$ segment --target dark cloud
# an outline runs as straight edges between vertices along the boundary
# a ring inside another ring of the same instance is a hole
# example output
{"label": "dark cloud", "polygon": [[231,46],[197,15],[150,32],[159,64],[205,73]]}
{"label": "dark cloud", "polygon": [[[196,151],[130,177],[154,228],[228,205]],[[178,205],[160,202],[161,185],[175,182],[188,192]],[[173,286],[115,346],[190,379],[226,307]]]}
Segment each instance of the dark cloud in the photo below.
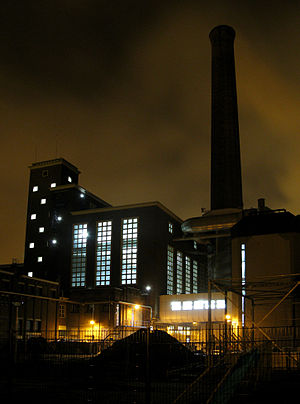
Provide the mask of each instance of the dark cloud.
{"label": "dark cloud", "polygon": [[13,257],[23,258],[24,222],[27,200],[28,166],[33,162],[62,156],[82,170],[81,184],[113,205],[159,200],[182,218],[200,215],[201,207],[209,208],[210,153],[210,54],[209,31],[218,24],[228,24],[234,27],[237,35],[235,44],[242,158],[244,198],[246,207],[255,205],[257,197],[266,197],[271,208],[284,207],[298,213],[299,136],[298,106],[300,102],[299,57],[300,26],[298,20],[300,6],[296,2],[220,1],[206,3],[194,0],[136,1],[94,1],[88,0],[32,1],[24,2],[3,0],[0,5],[1,22],[0,27],[0,102],[2,147],[0,151],[1,177],[1,225],[7,232],[1,232],[1,262],[8,262]]}

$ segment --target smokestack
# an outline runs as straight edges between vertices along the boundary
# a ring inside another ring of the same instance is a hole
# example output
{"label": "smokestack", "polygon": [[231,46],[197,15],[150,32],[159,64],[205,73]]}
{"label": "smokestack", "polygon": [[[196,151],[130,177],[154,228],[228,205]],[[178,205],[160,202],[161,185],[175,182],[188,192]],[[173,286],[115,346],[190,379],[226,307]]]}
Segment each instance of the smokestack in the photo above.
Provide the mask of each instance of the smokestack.
{"label": "smokestack", "polygon": [[225,25],[214,27],[209,36],[211,42],[212,56],[212,89],[211,112],[211,210],[230,208],[243,208],[242,193],[241,168],[240,156],[239,133],[235,71],[234,52],[234,44],[235,32],[233,28]]}

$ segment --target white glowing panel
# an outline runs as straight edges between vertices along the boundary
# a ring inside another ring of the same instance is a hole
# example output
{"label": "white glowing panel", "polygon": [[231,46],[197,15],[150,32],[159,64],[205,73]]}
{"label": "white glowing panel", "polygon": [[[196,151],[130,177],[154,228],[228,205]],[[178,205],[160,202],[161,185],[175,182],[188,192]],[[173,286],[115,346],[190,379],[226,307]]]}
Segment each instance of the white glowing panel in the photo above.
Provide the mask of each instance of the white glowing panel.
{"label": "white glowing panel", "polygon": [[[208,300],[200,299],[202,300],[190,301],[179,301],[171,302],[171,310],[173,311],[186,310],[208,310],[209,306],[209,302]],[[211,309],[214,310],[225,309],[225,300],[221,299],[217,300],[211,300]]]}
{"label": "white glowing panel", "polygon": [[175,302],[171,302],[171,310],[174,311],[180,311],[181,309],[181,302],[179,301],[173,301]]}

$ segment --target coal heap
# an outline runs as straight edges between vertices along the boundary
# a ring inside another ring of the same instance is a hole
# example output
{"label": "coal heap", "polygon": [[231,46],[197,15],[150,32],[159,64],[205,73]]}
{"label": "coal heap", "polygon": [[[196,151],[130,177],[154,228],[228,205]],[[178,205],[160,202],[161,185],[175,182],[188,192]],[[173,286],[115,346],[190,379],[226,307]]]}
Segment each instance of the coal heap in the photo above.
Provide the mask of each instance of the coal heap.
{"label": "coal heap", "polygon": [[164,331],[156,330],[150,331],[148,335],[146,329],[141,329],[127,337],[117,341],[113,345],[102,352],[98,357],[94,359],[94,363],[98,368],[98,370],[107,372],[109,368],[120,369],[131,375],[138,373],[143,374],[147,367],[152,374],[160,377],[167,374],[168,370],[179,368],[195,362],[199,362],[199,356],[195,356],[193,352],[177,340]]}

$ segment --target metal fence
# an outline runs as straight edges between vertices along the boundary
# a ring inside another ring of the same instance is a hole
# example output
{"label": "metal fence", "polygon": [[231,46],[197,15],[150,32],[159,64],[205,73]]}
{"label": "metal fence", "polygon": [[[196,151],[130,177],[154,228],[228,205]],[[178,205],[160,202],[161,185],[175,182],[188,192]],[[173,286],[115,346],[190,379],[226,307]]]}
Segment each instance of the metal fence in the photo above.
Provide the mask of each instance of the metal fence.
{"label": "metal fence", "polygon": [[283,393],[279,383],[288,383],[291,398],[293,387],[298,388],[300,365],[300,329],[292,327],[272,328],[259,330],[249,329],[238,329],[224,324],[216,326],[212,329],[183,327],[175,329],[166,326],[159,329],[129,329],[109,330],[102,339],[90,340],[84,335],[77,336],[65,334],[63,338],[54,338],[54,333],[43,334],[44,337],[31,335],[25,340],[12,339],[9,343],[1,345],[1,365],[4,371],[0,379],[3,402],[18,402],[29,398],[32,403],[96,403],[204,403],[259,402],[257,395],[262,397],[267,394],[268,402],[272,402],[272,395],[276,394],[277,398]]}

